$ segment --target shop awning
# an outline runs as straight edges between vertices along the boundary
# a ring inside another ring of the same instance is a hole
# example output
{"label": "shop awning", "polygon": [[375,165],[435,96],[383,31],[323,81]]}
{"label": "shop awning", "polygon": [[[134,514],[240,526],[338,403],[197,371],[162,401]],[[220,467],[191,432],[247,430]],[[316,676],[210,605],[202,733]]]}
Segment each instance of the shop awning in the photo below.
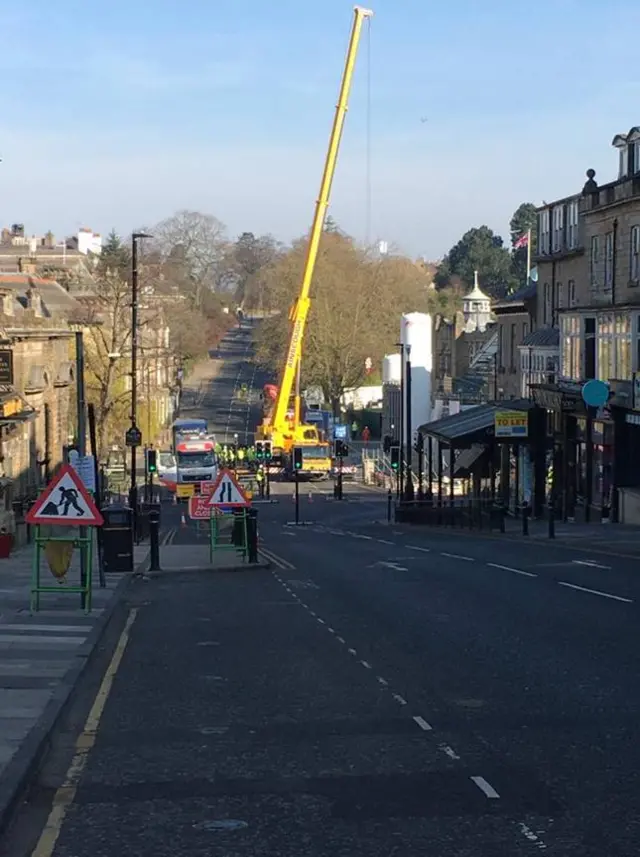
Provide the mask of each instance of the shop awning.
{"label": "shop awning", "polygon": [[9,385],[0,385],[0,425],[7,425],[32,419],[37,413],[36,409],[31,406],[27,400]]}
{"label": "shop awning", "polygon": [[480,405],[420,426],[418,431],[425,436],[434,438],[440,442],[460,449],[471,447],[475,444],[484,444],[494,436],[495,418],[496,413],[513,410],[528,411],[535,405],[529,400],[519,399]]}

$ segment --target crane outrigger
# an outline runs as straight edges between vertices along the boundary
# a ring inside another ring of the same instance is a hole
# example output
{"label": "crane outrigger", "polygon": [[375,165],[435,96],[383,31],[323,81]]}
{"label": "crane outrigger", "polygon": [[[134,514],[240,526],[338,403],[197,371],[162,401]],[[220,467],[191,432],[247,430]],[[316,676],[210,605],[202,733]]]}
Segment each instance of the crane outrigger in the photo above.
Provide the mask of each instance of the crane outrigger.
{"label": "crane outrigger", "polygon": [[[331,465],[331,454],[328,443],[315,425],[306,424],[300,420],[299,376],[303,339],[310,306],[310,289],[314,273],[334,176],[355,67],[356,59],[364,22],[374,14],[371,10],[356,6],[334,119],[318,198],[316,204],[299,295],[290,312],[291,329],[286,360],[280,375],[275,403],[271,412],[257,429],[256,439],[271,441],[273,458],[280,459],[287,469],[293,447],[299,446],[303,448],[303,457],[306,446],[310,458],[327,460],[327,475]],[[293,419],[288,416],[290,401],[295,388]]]}

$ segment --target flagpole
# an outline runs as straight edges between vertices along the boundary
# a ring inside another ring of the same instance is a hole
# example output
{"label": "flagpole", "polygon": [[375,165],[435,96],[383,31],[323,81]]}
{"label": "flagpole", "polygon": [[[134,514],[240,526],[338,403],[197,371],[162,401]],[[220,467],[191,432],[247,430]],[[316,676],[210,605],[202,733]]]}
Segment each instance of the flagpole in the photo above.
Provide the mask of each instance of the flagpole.
{"label": "flagpole", "polygon": [[528,286],[530,278],[531,270],[531,245],[532,231],[530,227],[527,234],[527,278],[526,282]]}

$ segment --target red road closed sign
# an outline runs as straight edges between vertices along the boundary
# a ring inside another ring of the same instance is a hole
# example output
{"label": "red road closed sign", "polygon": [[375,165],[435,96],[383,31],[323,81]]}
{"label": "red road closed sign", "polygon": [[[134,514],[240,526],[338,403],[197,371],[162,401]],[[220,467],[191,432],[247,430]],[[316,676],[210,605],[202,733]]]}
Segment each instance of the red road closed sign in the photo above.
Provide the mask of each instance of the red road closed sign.
{"label": "red road closed sign", "polygon": [[212,508],[210,504],[210,495],[196,495],[189,498],[188,510],[190,518],[198,520],[206,519],[206,520],[210,519],[212,512]]}

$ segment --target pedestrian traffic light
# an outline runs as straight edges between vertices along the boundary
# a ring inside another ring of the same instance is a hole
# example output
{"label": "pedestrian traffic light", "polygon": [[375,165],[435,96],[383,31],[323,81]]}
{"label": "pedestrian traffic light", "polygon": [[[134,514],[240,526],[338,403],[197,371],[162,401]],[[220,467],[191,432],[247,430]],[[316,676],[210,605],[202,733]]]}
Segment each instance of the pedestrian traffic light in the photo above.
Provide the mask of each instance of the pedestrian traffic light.
{"label": "pedestrian traffic light", "polygon": [[303,451],[301,447],[295,447],[293,450],[293,458],[294,470],[298,471],[302,469],[303,459]]}
{"label": "pedestrian traffic light", "polygon": [[272,441],[264,441],[264,457],[266,461],[271,460],[272,456]]}
{"label": "pedestrian traffic light", "polygon": [[147,469],[148,473],[157,473],[157,454],[155,449],[147,449]]}
{"label": "pedestrian traffic light", "polygon": [[400,447],[397,445],[393,445],[390,450],[390,459],[391,467],[394,471],[398,471],[400,462]]}
{"label": "pedestrian traffic light", "polygon": [[255,443],[255,451],[256,459],[260,461],[264,459],[264,443],[260,441]]}

